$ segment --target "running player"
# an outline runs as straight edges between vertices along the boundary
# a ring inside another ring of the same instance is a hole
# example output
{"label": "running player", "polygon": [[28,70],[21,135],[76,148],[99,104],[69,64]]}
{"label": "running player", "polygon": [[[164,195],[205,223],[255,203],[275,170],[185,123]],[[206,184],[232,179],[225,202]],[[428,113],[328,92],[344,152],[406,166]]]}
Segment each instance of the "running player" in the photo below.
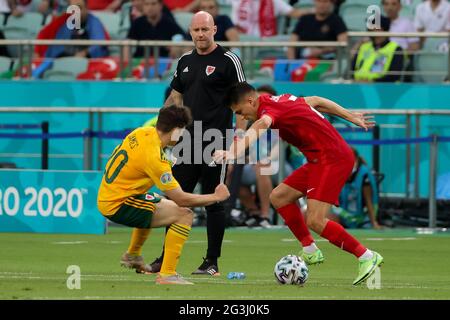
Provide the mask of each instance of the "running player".
{"label": "running player", "polygon": [[[199,195],[184,192],[172,175],[171,165],[164,155],[163,148],[175,145],[181,135],[184,128],[191,123],[191,114],[189,108],[172,105],[160,110],[156,127],[145,127],[139,128],[130,133],[114,151],[107,163],[98,194],[98,207],[101,213],[111,221],[134,228],[128,250],[122,255],[121,264],[142,273],[147,272],[142,255],[142,247],[150,232],[151,228],[170,226],[165,238],[164,257],[160,272],[156,279],[157,284],[193,284],[176,273],[176,267],[184,244],[190,232],[193,218],[192,211],[184,207],[204,206],[223,201],[230,196],[226,185],[219,184],[212,194]],[[172,200],[163,199],[156,194],[147,192],[154,184]]]}
{"label": "running player", "polygon": [[[339,224],[325,218],[331,206],[337,205],[340,192],[351,173],[355,160],[353,152],[337,131],[320,112],[338,116],[367,130],[375,124],[371,117],[364,113],[350,112],[332,101],[316,96],[302,98],[287,94],[277,96],[261,95],[250,85],[244,82],[236,84],[231,88],[227,96],[227,105],[237,114],[248,120],[256,120],[239,142],[231,147],[229,151],[216,151],[214,158],[216,162],[240,157],[251,144],[269,128],[279,129],[279,134],[282,139],[298,148],[307,158],[308,162],[295,171],[271,192],[270,201],[304,248],[301,255],[309,265],[324,261],[321,251],[315,244],[308,227],[321,236],[340,248],[355,255],[359,260],[359,274],[352,284],[356,285],[367,279],[384,260],[381,255],[365,247]],[[296,202],[301,197],[307,197],[307,206],[306,223]]]}

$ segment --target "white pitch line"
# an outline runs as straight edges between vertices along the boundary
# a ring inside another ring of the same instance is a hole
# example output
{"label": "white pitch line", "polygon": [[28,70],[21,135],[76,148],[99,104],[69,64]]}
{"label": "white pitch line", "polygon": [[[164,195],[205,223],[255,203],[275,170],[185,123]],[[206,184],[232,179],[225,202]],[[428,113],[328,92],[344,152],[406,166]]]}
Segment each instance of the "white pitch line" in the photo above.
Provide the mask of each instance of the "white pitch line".
{"label": "white pitch line", "polygon": [[[300,300],[323,299],[323,300],[330,299],[334,300],[337,299],[349,299],[354,300],[355,296],[313,296],[315,295],[304,297],[295,297],[291,296],[279,296],[275,297],[271,296],[233,296],[231,301],[242,300],[259,300],[263,299],[274,300],[294,300],[292,301]],[[131,299],[135,300],[140,299],[167,299],[167,297],[155,296],[93,296],[71,297],[63,296],[65,297],[32,297],[33,300],[72,300],[87,299],[91,300],[93,299],[122,300]],[[358,299],[365,300],[399,300],[397,299],[406,300],[417,300],[419,297],[410,297],[410,296],[398,298],[391,298],[383,296],[370,296],[366,297],[358,297]],[[180,303],[187,299],[192,299],[191,295],[187,296],[170,296],[170,300],[180,300]],[[197,296],[195,300],[213,300],[211,296]],[[420,297],[421,300],[435,300],[432,298],[426,298]]]}
{"label": "white pitch line", "polygon": [[[252,279],[251,281],[243,279],[244,280],[225,280],[214,278],[184,277],[188,280],[192,280],[195,283],[203,284],[208,283],[206,284],[237,285],[257,285],[272,284],[275,286],[280,286],[275,280],[267,279]],[[142,275],[142,277],[147,277],[147,279],[140,279],[136,278],[134,279],[123,277],[119,275],[81,275],[81,280],[94,282],[98,281],[119,282],[140,282],[148,280],[149,284],[154,281],[154,276],[150,275]],[[382,289],[437,289],[437,287],[422,286],[408,283],[397,284],[393,283],[382,283]],[[33,280],[65,280],[68,278],[64,276],[59,277],[57,276],[53,277],[43,276],[26,276],[22,275],[10,276],[0,276],[0,279],[10,279]],[[332,287],[355,288],[348,284],[338,283],[333,284],[329,283],[309,282],[304,287],[318,288],[316,287]],[[450,288],[441,288],[441,290],[450,290]]]}
{"label": "white pitch line", "polygon": [[89,242],[87,241],[62,241],[58,242],[52,242],[52,244],[64,245],[81,244],[86,244]]}
{"label": "white pitch line", "polygon": [[404,241],[417,240],[417,238],[413,237],[399,237],[395,238],[367,238],[364,240],[371,241]]}

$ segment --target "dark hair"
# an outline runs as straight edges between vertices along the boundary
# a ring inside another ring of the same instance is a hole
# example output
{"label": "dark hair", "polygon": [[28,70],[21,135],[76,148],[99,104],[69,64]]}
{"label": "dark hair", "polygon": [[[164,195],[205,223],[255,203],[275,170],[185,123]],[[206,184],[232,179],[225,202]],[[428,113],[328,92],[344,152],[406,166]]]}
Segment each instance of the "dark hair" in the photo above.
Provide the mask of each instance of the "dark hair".
{"label": "dark hair", "polygon": [[236,83],[229,88],[226,96],[225,97],[224,102],[225,106],[229,108],[233,105],[237,104],[246,94],[257,91],[255,89],[255,88],[246,82],[238,82],[240,83]]}
{"label": "dark hair", "polygon": [[276,96],[277,94],[275,89],[270,85],[266,84],[267,85],[262,85],[257,88],[256,90],[259,92],[264,92],[268,93],[273,96]]}
{"label": "dark hair", "polygon": [[190,109],[186,107],[182,106],[181,107],[174,105],[169,105],[169,106],[161,108],[159,112],[158,119],[156,125],[157,130],[162,131],[160,132],[166,133],[170,132],[173,128],[183,128],[189,125],[192,121],[192,117]]}
{"label": "dark hair", "polygon": [[[385,0],[382,0],[381,3],[383,6],[385,4]],[[397,0],[397,2],[401,5],[402,5],[401,0]]]}
{"label": "dark hair", "polygon": [[[380,29],[384,31],[389,31],[391,22],[390,19],[385,16],[381,15],[380,18]],[[368,28],[369,31],[374,29]]]}

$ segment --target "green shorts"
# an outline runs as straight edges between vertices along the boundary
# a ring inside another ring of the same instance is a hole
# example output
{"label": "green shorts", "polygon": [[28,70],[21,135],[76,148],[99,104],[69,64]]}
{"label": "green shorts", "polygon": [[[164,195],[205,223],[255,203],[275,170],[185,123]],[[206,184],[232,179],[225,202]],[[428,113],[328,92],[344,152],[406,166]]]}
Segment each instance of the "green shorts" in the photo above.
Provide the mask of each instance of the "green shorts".
{"label": "green shorts", "polygon": [[136,228],[150,228],[153,214],[156,210],[156,206],[155,204],[160,202],[161,198],[158,194],[154,193],[145,193],[147,194],[132,196],[126,199],[117,212],[110,216],[107,216],[108,219],[116,223]]}

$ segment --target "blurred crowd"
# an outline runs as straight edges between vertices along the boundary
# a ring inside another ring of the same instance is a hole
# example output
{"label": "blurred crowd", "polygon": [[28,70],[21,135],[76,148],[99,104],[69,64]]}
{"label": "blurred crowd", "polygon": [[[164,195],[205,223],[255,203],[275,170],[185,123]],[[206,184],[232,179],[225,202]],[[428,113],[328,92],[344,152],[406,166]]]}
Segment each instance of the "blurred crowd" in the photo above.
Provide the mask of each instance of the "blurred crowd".
{"label": "blurred crowd", "polygon": [[[202,10],[209,12],[214,17],[217,28],[216,41],[232,41],[265,39],[296,42],[301,41],[349,41],[348,31],[354,31],[427,32],[450,32],[450,3],[446,0],[346,0],[177,0],[4,0],[0,0],[0,38],[12,39],[18,36],[13,21],[20,21],[21,16],[29,22],[33,16],[38,26],[36,39],[97,39],[167,40],[172,41],[190,40],[189,25],[193,13]],[[427,40],[423,38],[372,37],[349,43],[353,53],[352,69],[354,82],[381,82],[412,81],[410,76],[402,76],[402,71],[414,71],[414,53],[424,47]],[[71,56],[91,58],[105,57],[118,54],[105,47],[95,46],[87,48],[82,46],[58,47],[35,46],[35,57],[57,58]],[[335,47],[321,47],[319,43],[311,47],[288,47],[284,52],[284,59],[332,60],[337,58]],[[159,57],[178,58],[186,48],[168,46],[160,49]],[[79,6],[81,15],[81,26],[71,30],[69,21],[74,11],[66,11],[70,5]],[[125,59],[144,57],[144,47],[122,49]],[[366,9],[371,5],[376,5],[381,9],[382,17],[371,17]],[[436,48],[447,51],[445,38],[443,45],[432,43]],[[4,46],[0,51],[0,55],[12,56]],[[41,21],[35,17],[40,14]]]}

